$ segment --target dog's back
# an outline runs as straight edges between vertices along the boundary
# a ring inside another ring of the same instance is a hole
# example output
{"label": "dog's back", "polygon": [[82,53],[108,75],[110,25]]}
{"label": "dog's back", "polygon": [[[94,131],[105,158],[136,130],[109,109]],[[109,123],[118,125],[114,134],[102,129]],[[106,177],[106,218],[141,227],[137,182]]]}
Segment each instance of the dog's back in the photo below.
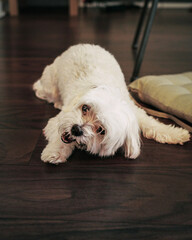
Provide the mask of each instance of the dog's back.
{"label": "dog's back", "polygon": [[54,103],[56,107],[67,104],[79,94],[80,95],[84,94],[86,90],[95,87],[102,85],[112,86],[119,89],[126,95],[127,90],[126,85],[124,80],[124,76],[118,63],[114,57],[107,51],[101,47],[97,45],[85,44],[79,44],[71,47],[67,50],[60,56],[55,59],[53,63],[45,68],[41,78],[35,83],[33,87],[38,97]]}

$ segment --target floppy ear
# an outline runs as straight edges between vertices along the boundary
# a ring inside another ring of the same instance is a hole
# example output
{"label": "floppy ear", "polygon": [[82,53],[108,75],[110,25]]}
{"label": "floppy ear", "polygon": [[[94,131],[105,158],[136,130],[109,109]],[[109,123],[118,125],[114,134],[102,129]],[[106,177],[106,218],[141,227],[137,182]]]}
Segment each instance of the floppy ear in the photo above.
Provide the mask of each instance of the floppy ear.
{"label": "floppy ear", "polygon": [[139,126],[137,122],[136,120],[136,122],[132,122],[132,125],[129,121],[129,126],[128,126],[125,140],[123,148],[124,148],[125,156],[127,158],[129,158],[134,159],[138,157],[140,153],[140,131]]}

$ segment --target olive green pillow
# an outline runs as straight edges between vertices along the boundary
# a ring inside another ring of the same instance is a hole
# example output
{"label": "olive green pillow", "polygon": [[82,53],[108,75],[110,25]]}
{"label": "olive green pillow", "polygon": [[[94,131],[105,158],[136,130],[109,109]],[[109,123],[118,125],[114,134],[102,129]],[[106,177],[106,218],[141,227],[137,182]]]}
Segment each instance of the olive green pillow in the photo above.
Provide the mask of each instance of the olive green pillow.
{"label": "olive green pillow", "polygon": [[128,87],[131,92],[136,92],[140,100],[157,108],[165,112],[173,115],[181,119],[187,120],[190,123],[192,123],[192,72],[186,72],[188,73],[176,74],[172,75],[150,76],[146,76],[138,79],[131,83]]}

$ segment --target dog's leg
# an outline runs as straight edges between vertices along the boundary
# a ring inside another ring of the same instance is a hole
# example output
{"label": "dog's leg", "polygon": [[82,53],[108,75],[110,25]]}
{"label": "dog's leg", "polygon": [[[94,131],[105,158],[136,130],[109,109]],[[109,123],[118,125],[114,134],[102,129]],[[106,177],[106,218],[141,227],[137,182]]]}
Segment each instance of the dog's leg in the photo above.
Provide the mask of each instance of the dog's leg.
{"label": "dog's leg", "polygon": [[177,144],[182,144],[190,140],[190,135],[188,131],[182,128],[173,126],[174,125],[167,125],[162,123],[150,116],[148,116],[146,112],[142,109],[136,106],[135,105],[136,110],[136,114],[138,119],[139,125],[144,136],[145,137],[149,139],[153,139],[160,143]]}
{"label": "dog's leg", "polygon": [[37,97],[44,100],[48,101],[50,103],[54,103],[54,107],[60,109],[61,109],[62,105],[62,101],[61,100],[60,95],[57,84],[57,76],[56,65],[58,64],[59,58],[58,56],[54,62],[53,64],[46,66],[40,79],[34,83],[33,88],[33,89],[35,92]]}
{"label": "dog's leg", "polygon": [[61,137],[58,131],[59,117],[59,113],[56,117],[52,118],[49,120],[47,125],[44,130],[44,132],[45,136],[48,141],[48,143],[41,155],[41,160],[45,162],[48,162],[54,164],[58,164],[64,162],[66,162],[69,157],[72,153],[74,149],[74,143],[68,144],[66,144],[61,141]]}
{"label": "dog's leg", "polygon": [[63,143],[59,143],[62,141],[59,139],[55,142],[49,142],[43,151],[41,155],[41,160],[44,162],[48,162],[53,164],[57,164],[66,162],[70,155],[71,155],[74,148],[74,145],[70,144],[71,145],[67,145]]}

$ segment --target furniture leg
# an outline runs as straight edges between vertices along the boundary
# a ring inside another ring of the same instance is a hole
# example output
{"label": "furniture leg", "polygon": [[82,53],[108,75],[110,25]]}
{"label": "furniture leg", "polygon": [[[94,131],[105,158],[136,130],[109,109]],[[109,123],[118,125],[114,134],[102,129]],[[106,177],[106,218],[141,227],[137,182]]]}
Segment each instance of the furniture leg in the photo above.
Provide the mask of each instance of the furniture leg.
{"label": "furniture leg", "polygon": [[151,29],[155,15],[158,3],[158,0],[152,0],[152,4],[149,15],[147,21],[145,29],[143,36],[138,53],[137,55],[135,64],[133,72],[131,79],[131,82],[137,78],[141,65],[143,58],[146,47],[148,40]]}
{"label": "furniture leg", "polygon": [[18,16],[19,13],[18,8],[18,1],[16,0],[9,0],[9,12],[11,16]]}
{"label": "furniture leg", "polygon": [[78,14],[78,0],[70,0],[69,6],[70,4],[69,8],[70,6],[70,16],[77,16]]}
{"label": "furniture leg", "polygon": [[146,13],[148,6],[149,0],[145,0],[144,6],[142,10],[140,18],[138,24],[134,39],[132,46],[133,49],[137,49],[138,47],[138,41],[141,31],[144,21],[146,14]]}

